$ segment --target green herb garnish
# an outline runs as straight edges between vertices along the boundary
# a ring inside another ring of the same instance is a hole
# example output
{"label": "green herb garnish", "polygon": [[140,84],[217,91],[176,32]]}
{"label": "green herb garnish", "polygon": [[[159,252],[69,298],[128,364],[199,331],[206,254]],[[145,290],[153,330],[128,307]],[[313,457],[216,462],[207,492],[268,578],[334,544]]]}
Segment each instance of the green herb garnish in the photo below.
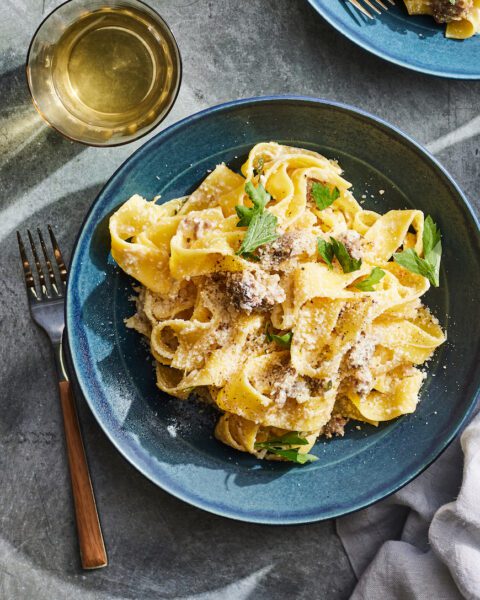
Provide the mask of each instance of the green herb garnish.
{"label": "green herb garnish", "polygon": [[309,454],[300,453],[297,449],[275,449],[268,452],[278,455],[283,457],[292,462],[300,464],[317,461],[319,459],[315,455]]}
{"label": "green herb garnish", "polygon": [[393,254],[394,260],[403,267],[412,272],[426,277],[435,287],[439,287],[439,274],[442,250],[441,239],[441,233],[431,217],[427,216],[424,223],[424,229],[422,238],[424,259],[420,257],[414,249],[410,248],[402,252]]}
{"label": "green herb garnish", "polygon": [[237,214],[240,220],[237,224],[237,227],[249,226],[252,219],[256,214],[263,214],[265,207],[271,199],[270,195],[260,183],[256,189],[250,181],[245,184],[245,190],[253,204],[253,207],[247,207],[243,205],[236,205],[235,208]]}
{"label": "green herb garnish", "polygon": [[309,442],[297,432],[290,432],[279,438],[275,438],[265,442],[257,442],[254,446],[259,449],[266,449],[269,453],[277,455],[299,464],[303,464],[316,461],[319,458],[310,454],[304,454],[299,452],[298,448],[292,448],[292,446],[297,446],[308,445]]}
{"label": "green herb garnish", "polygon": [[361,267],[362,261],[361,259],[355,259],[352,257],[343,243],[336,240],[336,239],[332,237],[330,238],[333,248],[333,252],[340,264],[344,273],[349,273],[359,269]]}
{"label": "green herb garnish", "polygon": [[292,431],[278,438],[273,438],[270,440],[263,442],[259,442],[255,443],[255,447],[262,448],[268,448],[273,445],[274,446],[282,446],[303,445],[307,445],[309,441],[300,436],[299,432]]}
{"label": "green herb garnish", "polygon": [[256,262],[260,262],[260,257],[256,255],[252,252],[245,252],[242,254],[243,258]]}
{"label": "green herb garnish", "polygon": [[249,226],[240,248],[237,252],[237,255],[249,255],[260,246],[271,243],[279,237],[276,231],[277,221],[277,217],[271,213],[267,212],[254,215],[250,222]]}
{"label": "green herb garnish", "polygon": [[318,252],[323,259],[328,265],[329,269],[333,269],[333,266],[332,262],[334,257],[333,246],[321,238],[318,238],[317,243]]}
{"label": "green herb garnish", "polygon": [[362,263],[362,260],[353,258],[349,253],[344,244],[338,241],[334,238],[330,237],[331,242],[327,242],[319,237],[317,243],[318,252],[331,270],[333,268],[332,261],[334,256],[336,257],[341,266],[344,273],[349,273],[359,269]]}
{"label": "green herb garnish", "polygon": [[362,291],[374,291],[374,285],[380,282],[380,281],[385,275],[384,271],[378,267],[374,267],[371,272],[369,276],[365,279],[354,285],[356,288]]}
{"label": "green herb garnish", "polygon": [[270,325],[268,322],[265,329],[265,334],[268,342],[272,342],[273,341],[285,348],[290,348],[293,336],[293,332],[289,331],[284,334],[280,335],[274,334],[270,332]]}
{"label": "green herb garnish", "polygon": [[311,193],[315,201],[316,206],[319,210],[323,210],[328,207],[336,200],[340,197],[340,191],[336,186],[332,189],[328,186],[320,183],[314,182],[311,188]]}
{"label": "green herb garnish", "polygon": [[[248,228],[240,248],[236,254],[252,259],[252,254],[259,246],[273,242],[279,237],[276,231],[277,221],[277,217],[264,209],[272,197],[261,184],[256,189],[251,182],[246,182],[245,189],[253,204],[251,208],[239,205],[235,207],[239,220],[237,227],[247,226]],[[258,256],[254,258],[258,261]]]}

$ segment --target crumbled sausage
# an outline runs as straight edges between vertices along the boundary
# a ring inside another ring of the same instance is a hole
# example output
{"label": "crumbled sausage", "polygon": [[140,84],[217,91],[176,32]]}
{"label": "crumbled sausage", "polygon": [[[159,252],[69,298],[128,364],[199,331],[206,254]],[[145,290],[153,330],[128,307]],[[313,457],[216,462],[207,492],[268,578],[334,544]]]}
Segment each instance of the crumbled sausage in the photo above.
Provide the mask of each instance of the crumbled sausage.
{"label": "crumbled sausage", "polygon": [[264,267],[269,268],[274,268],[286,260],[300,255],[310,256],[314,255],[316,251],[316,236],[304,232],[292,231],[282,235],[270,245],[264,246],[259,248],[258,253]]}
{"label": "crumbled sausage", "polygon": [[271,310],[274,305],[281,303],[286,299],[285,291],[280,285],[280,277],[276,274],[270,275],[260,270],[256,271],[247,271],[228,273],[225,274],[225,285],[227,294],[230,296],[235,307],[249,313],[253,311],[263,312]]}
{"label": "crumbled sausage", "polygon": [[434,19],[439,23],[448,23],[448,22],[461,20],[467,18],[473,6],[473,0],[456,0],[453,2],[450,0],[432,0],[431,6]]}
{"label": "crumbled sausage", "polygon": [[328,439],[330,439],[335,436],[343,437],[345,432],[344,429],[349,420],[348,418],[340,415],[332,415],[330,419],[327,423],[322,430],[321,434]]}
{"label": "crumbled sausage", "polygon": [[362,240],[361,236],[357,231],[353,230],[347,230],[340,233],[335,236],[338,241],[344,244],[351,257],[355,259],[360,259],[363,257]]}
{"label": "crumbled sausage", "polygon": [[277,404],[283,406],[289,398],[295,399],[299,404],[307,401],[311,398],[311,390],[306,380],[300,377],[294,368],[290,367],[279,369],[274,379],[271,390],[271,396]]}

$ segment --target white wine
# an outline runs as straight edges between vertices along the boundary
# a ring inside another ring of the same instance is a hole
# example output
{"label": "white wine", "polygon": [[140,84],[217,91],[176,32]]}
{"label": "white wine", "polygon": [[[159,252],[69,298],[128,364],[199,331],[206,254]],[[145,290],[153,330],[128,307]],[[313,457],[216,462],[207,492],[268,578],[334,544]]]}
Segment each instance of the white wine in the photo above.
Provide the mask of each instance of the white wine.
{"label": "white wine", "polygon": [[168,45],[162,43],[162,32],[155,29],[154,24],[148,21],[145,15],[131,9],[113,9],[105,8],[86,14],[66,30],[56,45],[53,54],[53,82],[60,99],[70,112],[82,120],[101,126],[137,128],[153,117],[165,102],[172,87],[173,63]]}
{"label": "white wine", "polygon": [[[78,130],[71,137],[92,143],[121,143],[126,139],[132,139],[159,120],[161,115],[166,113],[175,100],[180,80],[180,59],[175,41],[169,29],[159,17],[144,4],[120,1],[116,3],[108,2],[94,10],[84,10],[64,28],[55,43],[51,44],[48,60],[42,64],[49,66],[50,86],[42,91],[50,94],[47,108],[58,119],[64,111],[63,123],[51,123],[68,136],[67,128]],[[37,107],[48,121],[48,116],[36,100],[35,95],[32,91]],[[30,69],[29,80],[35,77],[35,63]]]}

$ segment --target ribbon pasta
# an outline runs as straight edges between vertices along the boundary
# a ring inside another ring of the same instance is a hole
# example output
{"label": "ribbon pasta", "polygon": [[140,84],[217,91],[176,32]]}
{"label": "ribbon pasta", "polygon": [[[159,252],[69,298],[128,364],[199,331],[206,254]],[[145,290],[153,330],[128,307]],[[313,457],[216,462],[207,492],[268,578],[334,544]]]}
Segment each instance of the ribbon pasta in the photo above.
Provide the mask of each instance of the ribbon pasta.
{"label": "ribbon pasta", "polygon": [[438,23],[446,23],[446,37],[456,39],[466,39],[471,37],[480,31],[480,0],[404,0],[405,5],[410,15],[432,15]]}
{"label": "ribbon pasta", "polygon": [[[214,435],[222,442],[263,459],[282,460],[286,457],[268,451],[268,443],[295,431],[304,441],[293,449],[306,455],[319,435],[342,434],[347,418],[374,424],[414,411],[425,374],[419,369],[445,339],[441,326],[419,299],[429,288],[429,279],[409,271],[390,259],[398,249],[413,249],[421,256],[424,215],[420,210],[393,210],[382,215],[362,209],[354,198],[338,164],[314,152],[270,142],[253,146],[239,176],[222,164],[217,167],[190,196],[158,205],[134,194],[110,218],[111,252],[118,265],[141,284],[136,298],[137,312],[126,323],[146,336],[157,365],[157,386],[166,393],[184,400],[194,393],[216,405],[221,413]],[[262,185],[271,196],[266,209],[276,217],[277,240],[259,247],[254,257],[238,254],[247,229],[239,226],[235,206],[253,207],[244,185],[249,181],[256,187]],[[317,251],[317,239],[327,242],[332,238],[343,241],[345,248],[358,259],[359,267],[347,273],[335,260],[330,267]],[[320,208],[312,191],[315,183],[337,193],[329,206]],[[375,268],[382,269],[383,277],[368,290],[358,286]],[[278,330],[278,335],[265,335],[269,327]]]}

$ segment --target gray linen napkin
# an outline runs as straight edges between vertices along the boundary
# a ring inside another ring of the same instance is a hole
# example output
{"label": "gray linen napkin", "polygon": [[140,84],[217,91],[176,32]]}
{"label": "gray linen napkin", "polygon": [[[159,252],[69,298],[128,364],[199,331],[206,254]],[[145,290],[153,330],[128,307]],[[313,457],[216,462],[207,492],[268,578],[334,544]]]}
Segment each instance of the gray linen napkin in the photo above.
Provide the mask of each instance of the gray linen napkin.
{"label": "gray linen napkin", "polygon": [[[387,500],[362,511],[337,520],[337,530],[359,581],[350,600],[395,600],[399,599],[436,600],[480,599],[480,413],[464,431],[460,440],[456,440],[439,459],[414,481]],[[462,460],[464,465],[462,478]]]}

